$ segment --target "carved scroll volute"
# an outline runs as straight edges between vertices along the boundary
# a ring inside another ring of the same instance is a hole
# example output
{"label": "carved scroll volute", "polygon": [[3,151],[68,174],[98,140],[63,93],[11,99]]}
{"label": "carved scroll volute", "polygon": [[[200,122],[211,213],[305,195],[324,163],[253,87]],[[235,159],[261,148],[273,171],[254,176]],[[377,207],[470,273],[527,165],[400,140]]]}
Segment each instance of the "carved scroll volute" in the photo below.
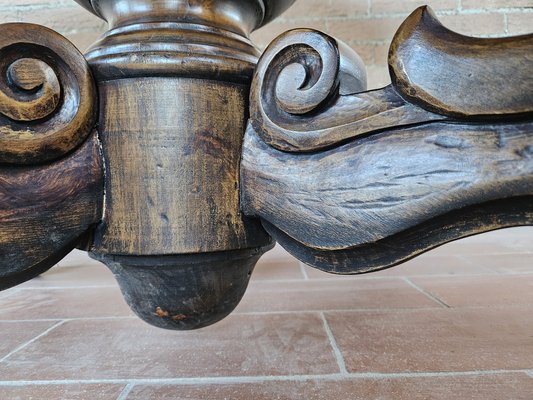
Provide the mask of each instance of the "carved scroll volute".
{"label": "carved scroll volute", "polygon": [[69,41],[55,32],[39,25],[15,23],[2,25],[0,39],[0,163],[19,164],[35,164],[55,159],[69,152],[81,143],[88,135],[95,124],[96,114],[96,89],[88,66],[84,58]]}
{"label": "carved scroll volute", "polygon": [[82,241],[101,217],[103,197],[103,169],[98,138],[94,131],[96,116],[96,89],[87,63],[75,46],[62,36],[46,28],[31,24],[0,24],[0,290],[28,280],[51,267]]}
{"label": "carved scroll volute", "polygon": [[[281,150],[308,150],[329,145],[337,140],[338,130],[332,130],[334,114],[322,111],[338,100],[341,95],[360,92],[366,89],[366,70],[360,57],[346,45],[323,33],[307,29],[297,29],[288,32],[276,39],[266,50],[257,67],[251,89],[251,120],[254,127],[264,141]],[[316,113],[321,113],[320,118],[316,117]]]}

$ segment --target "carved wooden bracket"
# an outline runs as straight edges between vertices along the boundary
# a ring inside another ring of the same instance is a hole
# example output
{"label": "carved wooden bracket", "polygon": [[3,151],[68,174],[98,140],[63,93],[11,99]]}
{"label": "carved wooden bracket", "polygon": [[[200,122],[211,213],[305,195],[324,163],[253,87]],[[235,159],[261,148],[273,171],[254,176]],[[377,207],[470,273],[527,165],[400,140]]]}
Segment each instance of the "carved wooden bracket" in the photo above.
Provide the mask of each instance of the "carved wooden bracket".
{"label": "carved wooden bracket", "polygon": [[465,37],[444,28],[428,8],[422,7],[411,14],[395,34],[389,53],[389,65],[393,84],[380,90],[364,91],[364,70],[346,48],[326,34],[308,30],[294,30],[278,37],[265,52],[259,62],[251,89],[251,116],[245,138],[242,165],[242,206],[246,215],[260,216],[267,231],[290,252],[304,262],[325,271],[345,274],[366,272],[392,266],[448,241],[493,229],[532,223],[533,219],[533,74],[533,35],[502,39],[482,39]]}
{"label": "carved wooden bracket", "polygon": [[259,0],[171,1],[127,0],[133,7],[124,7],[124,1],[76,0],[109,23],[111,28],[83,57],[65,38],[43,27],[29,24],[0,24],[0,289],[15,285],[46,271],[76,246],[85,250],[112,269],[130,306],[144,321],[168,329],[195,329],[215,322],[230,313],[242,298],[257,259],[273,245],[272,237],[299,259],[325,271],[348,274],[387,268],[450,240],[498,228],[533,224],[533,35],[498,39],[469,38],[449,31],[439,23],[428,8],[419,8],[402,24],[392,43],[388,59],[393,85],[367,92],[365,69],[359,57],[345,45],[323,33],[310,30],[293,30],[277,38],[260,58],[248,34],[280,14],[293,2],[288,0]]}

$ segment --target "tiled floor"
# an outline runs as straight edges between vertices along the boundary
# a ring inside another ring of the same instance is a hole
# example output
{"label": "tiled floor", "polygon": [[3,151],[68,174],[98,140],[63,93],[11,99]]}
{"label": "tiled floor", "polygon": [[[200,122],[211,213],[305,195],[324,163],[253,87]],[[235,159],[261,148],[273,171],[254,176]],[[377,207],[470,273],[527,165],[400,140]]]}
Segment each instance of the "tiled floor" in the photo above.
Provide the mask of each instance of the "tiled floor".
{"label": "tiled floor", "polygon": [[172,332],[150,327],[133,316],[126,305],[109,270],[79,253],[72,254],[58,266],[38,278],[0,294],[0,399],[89,399],[196,399],[200,400],[223,399],[335,399],[410,399],[520,399],[533,400],[533,228],[514,228],[486,234],[449,244],[393,269],[358,277],[336,277],[303,266],[278,248],[260,260],[244,299],[232,315],[214,326],[195,332]]}

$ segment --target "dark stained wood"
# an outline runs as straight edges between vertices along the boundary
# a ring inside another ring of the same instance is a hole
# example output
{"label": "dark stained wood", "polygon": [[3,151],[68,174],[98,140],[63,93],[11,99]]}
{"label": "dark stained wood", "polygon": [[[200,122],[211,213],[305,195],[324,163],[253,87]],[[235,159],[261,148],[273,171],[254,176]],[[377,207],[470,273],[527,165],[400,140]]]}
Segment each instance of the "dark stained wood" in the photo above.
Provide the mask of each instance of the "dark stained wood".
{"label": "dark stained wood", "polygon": [[290,6],[295,0],[252,0],[243,2],[239,0],[194,1],[182,0],[128,0],[128,7],[124,7],[124,3],[117,1],[100,1],[76,0],[82,5],[109,22],[111,29],[88,50],[87,57],[97,77],[102,80],[142,77],[168,76],[175,77],[181,76],[220,80],[248,85],[257,61],[258,52],[249,39],[250,32],[260,27]]}
{"label": "dark stained wood", "polygon": [[249,82],[257,61],[258,51],[247,38],[233,32],[210,26],[199,26],[195,24],[163,22],[158,21],[149,23],[132,23],[126,26],[118,26],[111,30],[91,47],[86,55],[97,80],[112,80],[139,77],[175,77],[184,76],[193,78],[213,79],[239,83]]}
{"label": "dark stained wood", "polygon": [[512,115],[518,116],[533,112],[533,34],[514,37],[489,39],[468,37],[451,31],[443,26],[428,7],[420,7],[409,16],[399,29],[390,45],[389,60],[392,82],[402,95],[418,105],[438,113],[459,117],[499,117],[508,118]]}
{"label": "dark stained wood", "polygon": [[103,192],[103,169],[96,133],[93,133],[82,146],[69,155],[52,163],[40,166],[0,166],[0,289],[4,289],[27,280],[51,267],[73,249],[88,232],[101,219]]}
{"label": "dark stained wood", "polygon": [[251,89],[251,122],[256,132],[266,143],[282,151],[309,152],[333,146],[343,141],[362,136],[377,130],[429,121],[446,120],[445,116],[433,114],[407,102],[391,86],[381,90],[366,91],[366,71],[359,57],[342,43],[323,33],[306,29],[296,29],[278,37],[267,49],[258,63]]}
{"label": "dark stained wood", "polygon": [[37,24],[0,24],[0,69],[1,73],[0,78],[0,163],[21,164],[32,164],[45,162],[61,157],[81,144],[94,128],[96,117],[96,95],[95,86],[88,65],[84,58],[68,40],[52,31]]}
{"label": "dark stained wood", "polygon": [[267,49],[258,63],[251,89],[251,122],[258,135],[268,144],[282,151],[308,152],[331,147],[342,141],[364,136],[379,130],[435,121],[443,121],[458,117],[481,121],[491,119],[527,118],[533,110],[533,34],[510,38],[488,39],[471,38],[457,34],[443,27],[434,17],[429,8],[420,6],[402,25],[391,45],[389,60],[393,85],[380,90],[364,92],[366,81],[362,64],[345,45],[323,33],[306,29],[292,30],[278,37]]}
{"label": "dark stained wood", "polygon": [[[261,217],[300,245],[315,250],[331,251],[354,248],[353,268],[368,270],[387,266],[385,254],[390,256],[391,264],[396,264],[402,259],[396,252],[406,259],[422,249],[410,235],[404,240],[402,234],[422,225],[416,232],[419,238],[430,237],[427,249],[474,232],[461,229],[468,223],[468,215],[463,216],[467,222],[448,220],[442,217],[452,211],[502,198],[510,198],[533,195],[533,150],[531,134],[533,123],[491,125],[482,127],[471,125],[449,125],[441,123],[399,130],[387,131],[318,153],[304,154],[284,153],[261,142],[251,128],[247,133],[242,164],[242,202],[245,213]],[[355,247],[374,244],[380,241],[388,243],[388,247],[376,245],[374,251],[381,256],[378,264],[362,264]],[[499,216],[502,226],[489,219],[483,225],[483,214],[479,213],[476,225],[478,232],[508,226],[504,216]],[[432,220],[443,221],[455,229],[435,230]],[[530,212],[521,222],[525,224],[533,223]],[[424,231],[425,223],[434,229],[430,233]],[[324,255],[321,265],[324,270],[327,263]],[[278,240],[280,236],[270,229],[270,233]],[[294,255],[301,259],[299,250]],[[385,253],[383,248],[391,249]]]}
{"label": "dark stained wood", "polygon": [[247,36],[252,30],[259,28],[281,14],[295,2],[295,0],[214,0],[127,0],[128,7],[124,7],[124,3],[117,1],[95,0],[74,0],[79,4],[108,22],[111,26],[124,25],[124,21],[129,22],[143,22],[148,20],[175,21],[204,24],[208,26],[216,26],[234,31]]}
{"label": "dark stained wood", "polygon": [[42,95],[36,99],[31,101],[26,101],[7,96],[4,92],[0,92],[0,112],[4,115],[14,120],[21,121],[30,121],[45,118],[53,112],[59,104],[61,93],[61,89],[60,84],[52,68],[41,60],[26,58],[22,58],[13,62],[7,69],[7,80],[22,92],[31,93],[42,89]]}
{"label": "dark stained wood", "polygon": [[103,258],[93,254],[98,259],[104,262],[113,272],[129,305],[136,314],[148,323],[161,328],[184,330],[198,329],[214,323],[227,316],[238,304],[244,294],[256,263],[266,249],[259,248],[220,252],[157,256],[107,256]]}
{"label": "dark stained wood", "polygon": [[0,289],[20,283],[46,270],[77,245],[111,268],[132,310],[151,325],[171,329],[196,329],[216,322],[232,311],[243,296],[257,259],[274,245],[269,233],[299,259],[320,269],[337,273],[361,273],[391,266],[448,241],[496,228],[533,223],[533,106],[532,35],[506,39],[474,39],[458,35],[441,26],[426,7],[418,9],[404,23],[393,41],[389,59],[393,85],[367,92],[365,68],[359,56],[342,43],[325,34],[307,29],[292,30],[273,41],[258,62],[259,52],[249,40],[250,33],[284,11],[294,0],[75,0],[108,22],[111,28],[83,56],[63,37],[45,28],[29,24],[1,24],[0,47]]}
{"label": "dark stained wood", "polygon": [[[113,270],[127,301],[135,312],[148,322],[171,329],[193,329],[218,321],[233,309],[244,292],[252,269],[260,254],[270,248],[272,241],[257,219],[246,218],[240,210],[239,197],[240,178],[239,168],[242,143],[247,120],[249,89],[258,53],[248,38],[249,32],[261,25],[266,14],[261,1],[242,2],[231,0],[203,1],[157,1],[132,0],[128,9],[115,2],[92,2],[98,14],[110,22],[111,30],[89,49],[86,58],[96,77],[99,96],[99,130],[106,171],[105,210],[102,222],[96,229],[90,251],[93,257],[104,262]],[[167,312],[171,315],[184,315],[183,319],[161,318]],[[142,265],[133,261],[137,256]]]}
{"label": "dark stained wood", "polygon": [[106,210],[102,224],[98,229],[92,251],[96,253],[130,255],[157,255],[208,252],[258,247],[269,243],[269,239],[257,222],[244,218],[239,208],[239,171],[240,151],[246,122],[242,110],[246,108],[247,86],[230,83],[192,79],[138,78],[107,81],[99,83],[101,118],[99,126],[107,172],[106,193]]}
{"label": "dark stained wood", "polygon": [[501,228],[533,224],[533,196],[525,196],[499,200],[479,204],[452,211],[401,232],[376,241],[349,248],[336,250],[322,250],[304,245],[286,234],[268,222],[264,221],[264,226],[278,243],[303,262],[325,272],[337,274],[359,274],[372,272],[400,264],[414,257],[445,243],[458,239],[460,232],[460,237],[465,237]]}
{"label": "dark stained wood", "polygon": [[316,248],[331,250],[355,246],[385,238],[456,209],[505,197],[533,195],[533,123],[489,125],[482,126],[441,123],[382,132],[320,153],[298,154],[285,153],[270,147],[258,139],[251,128],[247,132],[242,163],[243,207],[246,214],[260,216],[303,244]]}
{"label": "dark stained wood", "polygon": [[[344,76],[339,71],[342,57],[335,41],[327,35],[307,30],[291,31],[277,38],[261,58],[252,84],[250,121],[246,134],[241,167],[242,183],[242,208],[247,215],[260,217],[269,233],[297,257],[315,267],[339,273],[360,273],[391,266],[450,240],[501,227],[533,223],[530,203],[533,199],[533,121],[531,77],[533,70],[529,49],[533,48],[533,35],[504,39],[466,39],[443,28],[425,8],[420,8],[409,17],[396,36],[390,54],[391,72],[402,71],[405,79],[383,89],[351,94],[342,88]],[[419,94],[425,90],[441,97],[429,107],[422,107]],[[453,70],[453,75],[430,75],[434,65]],[[456,117],[453,107],[463,110],[472,118]],[[476,72],[482,68],[487,79],[482,82]],[[499,98],[497,103],[482,100],[488,96]],[[496,53],[482,50],[492,45],[497,49]],[[502,66],[506,53],[510,58],[508,66]],[[500,74],[507,74],[506,84]]]}
{"label": "dark stained wood", "polygon": [[96,131],[92,133],[96,119],[96,89],[88,66],[84,58],[70,42],[60,35],[46,28],[31,24],[0,24],[0,166],[0,289],[12,286],[27,280],[51,267],[89,235],[89,229],[100,221],[103,196],[103,168]]}

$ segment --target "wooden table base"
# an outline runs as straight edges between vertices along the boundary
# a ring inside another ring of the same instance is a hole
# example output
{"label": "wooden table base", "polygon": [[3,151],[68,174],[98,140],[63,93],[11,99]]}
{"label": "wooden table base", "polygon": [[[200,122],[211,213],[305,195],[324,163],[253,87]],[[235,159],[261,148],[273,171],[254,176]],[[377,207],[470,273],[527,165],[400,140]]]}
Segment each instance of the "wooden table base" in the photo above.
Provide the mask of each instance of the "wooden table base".
{"label": "wooden table base", "polygon": [[356,274],[393,266],[448,241],[494,229],[533,223],[533,35],[496,39],[480,39],[461,36],[443,27],[426,6],[415,10],[398,30],[388,54],[393,85],[367,92],[365,65],[351,49],[324,33],[301,28],[277,37],[261,57],[249,39],[250,33],[283,12],[292,0],[197,0],[76,0],[109,23],[111,29],[82,56],[63,36],[33,24],[3,24],[0,31],[0,289],[16,285],[45,271],[77,246],[112,269],[130,306],[144,321],[168,329],[195,329],[214,323],[229,314],[242,298],[257,260],[278,241],[291,253],[311,266],[333,273]]}

